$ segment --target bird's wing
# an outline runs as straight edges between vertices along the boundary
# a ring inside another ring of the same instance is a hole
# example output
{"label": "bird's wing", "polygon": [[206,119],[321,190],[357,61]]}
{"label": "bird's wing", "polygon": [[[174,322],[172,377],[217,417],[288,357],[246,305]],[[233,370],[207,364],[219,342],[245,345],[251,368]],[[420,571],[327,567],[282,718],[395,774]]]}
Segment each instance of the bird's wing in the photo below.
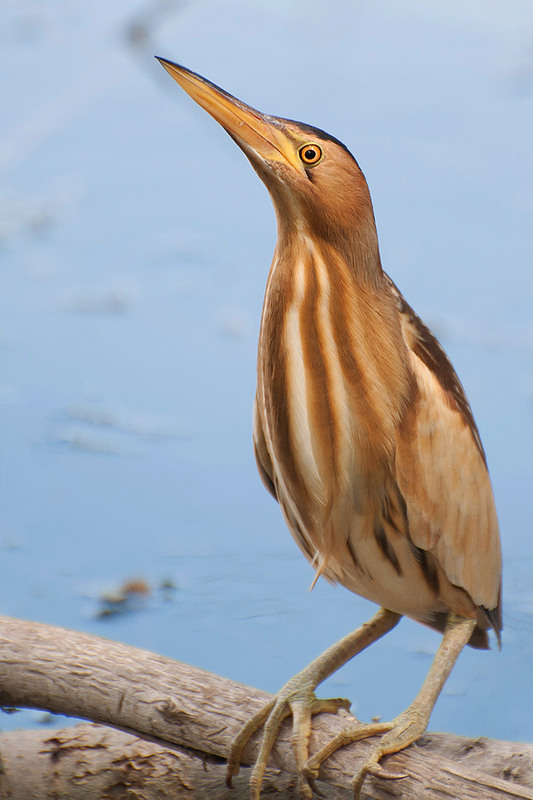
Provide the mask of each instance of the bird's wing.
{"label": "bird's wing", "polygon": [[391,281],[390,286],[397,299],[403,333],[417,386],[416,399],[406,414],[398,433],[396,459],[396,480],[406,502],[410,535],[415,545],[433,554],[452,583],[466,590],[477,606],[481,607],[497,632],[501,629],[500,589],[501,585],[501,554],[498,524],[493,495],[484,452],[474,418],[462,386],[450,362],[438,341],[410,307]]}

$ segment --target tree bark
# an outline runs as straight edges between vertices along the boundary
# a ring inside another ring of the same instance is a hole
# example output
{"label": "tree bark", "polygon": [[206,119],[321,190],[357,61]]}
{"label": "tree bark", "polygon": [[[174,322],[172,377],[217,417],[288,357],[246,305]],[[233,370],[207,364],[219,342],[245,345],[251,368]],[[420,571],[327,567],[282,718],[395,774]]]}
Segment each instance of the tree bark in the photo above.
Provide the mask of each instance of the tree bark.
{"label": "tree bark", "polygon": [[[38,708],[115,727],[119,732],[93,725],[81,725],[61,731],[32,731],[3,734],[0,741],[3,768],[0,774],[0,798],[39,800],[52,797],[72,800],[96,798],[176,798],[240,800],[246,796],[246,774],[237,780],[235,792],[224,786],[224,759],[231,741],[245,720],[268,700],[270,695],[154,654],[97,637],[40,624],[0,617],[0,706]],[[383,800],[393,797],[426,800],[449,798],[465,800],[533,799],[533,746],[439,734],[427,734],[404,752],[387,758],[386,765],[409,776],[396,782],[369,777],[363,790],[370,799]],[[359,762],[369,752],[370,740],[343,748],[322,766],[319,786],[327,798],[350,798],[350,780]],[[291,798],[290,723],[285,723],[273,753],[264,795],[275,792],[279,798]],[[309,745],[313,753],[351,719],[344,711],[336,715],[317,715]],[[243,753],[243,764],[252,764],[259,744],[257,735]]]}

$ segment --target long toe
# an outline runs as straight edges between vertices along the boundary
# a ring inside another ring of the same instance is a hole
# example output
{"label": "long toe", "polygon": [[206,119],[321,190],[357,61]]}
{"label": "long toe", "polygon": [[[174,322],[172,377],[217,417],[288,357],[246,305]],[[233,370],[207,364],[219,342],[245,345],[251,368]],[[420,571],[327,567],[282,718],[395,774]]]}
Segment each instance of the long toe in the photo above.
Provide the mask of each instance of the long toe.
{"label": "long toe", "polygon": [[309,754],[308,745],[312,722],[312,716],[318,713],[325,712],[336,714],[339,709],[349,710],[350,706],[349,701],[341,698],[321,700],[313,696],[301,699],[297,699],[291,702],[291,708],[293,715],[292,746],[295,762],[298,796],[311,799],[313,795],[312,784],[308,781],[305,769]]}
{"label": "long toe", "polygon": [[230,789],[232,785],[232,779],[239,774],[242,752],[253,735],[267,720],[275,707],[276,702],[276,698],[274,698],[252,717],[247,722],[241,729],[231,744],[230,751],[228,755],[226,778],[226,784]]}

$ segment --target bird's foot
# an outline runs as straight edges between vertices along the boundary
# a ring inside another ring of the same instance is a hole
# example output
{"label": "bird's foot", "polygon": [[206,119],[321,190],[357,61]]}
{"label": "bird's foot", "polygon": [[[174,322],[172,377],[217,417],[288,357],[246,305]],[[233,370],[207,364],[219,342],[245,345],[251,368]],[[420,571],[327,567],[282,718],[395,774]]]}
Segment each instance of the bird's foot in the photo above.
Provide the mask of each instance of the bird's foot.
{"label": "bird's foot", "polygon": [[268,760],[283,721],[292,714],[292,746],[296,764],[297,790],[299,796],[308,800],[312,797],[313,792],[304,773],[304,766],[308,759],[308,741],[311,729],[311,719],[313,715],[322,712],[336,713],[340,709],[350,710],[350,702],[343,698],[322,700],[317,698],[314,693],[315,686],[300,673],[292,678],[279,692],[276,696],[247,722],[233,741],[228,759],[227,784],[231,786],[232,778],[238,775],[242,751],[252,736],[260,727],[264,726],[263,736],[258,757],[253,768],[250,781],[251,791],[251,800],[259,800],[262,783]]}
{"label": "bird's foot", "polygon": [[334,644],[289,681],[271,701],[264,706],[241,730],[233,742],[228,759],[227,782],[230,787],[232,778],[238,774],[241,756],[246,745],[257,730],[264,726],[263,734],[259,752],[251,777],[251,800],[258,800],[268,759],[283,721],[292,714],[292,745],[296,766],[298,796],[309,800],[312,796],[312,790],[304,771],[308,756],[308,741],[311,729],[312,716],[320,712],[336,713],[340,709],[350,710],[350,701],[342,699],[318,700],[314,693],[317,686],[349,660],[393,628],[399,621],[401,615],[381,608],[372,619]]}
{"label": "bird's foot", "polygon": [[417,740],[426,730],[429,719],[429,715],[413,705],[392,721],[367,724],[359,723],[343,731],[336,736],[307,762],[304,767],[304,773],[310,786],[314,786],[314,782],[318,776],[320,767],[326,759],[340,748],[349,744],[379,734],[383,734],[367,759],[357,772],[353,779],[354,800],[360,800],[362,787],[366,776],[370,774],[383,779],[399,779],[407,777],[406,774],[388,771],[379,764],[382,756],[401,751]]}

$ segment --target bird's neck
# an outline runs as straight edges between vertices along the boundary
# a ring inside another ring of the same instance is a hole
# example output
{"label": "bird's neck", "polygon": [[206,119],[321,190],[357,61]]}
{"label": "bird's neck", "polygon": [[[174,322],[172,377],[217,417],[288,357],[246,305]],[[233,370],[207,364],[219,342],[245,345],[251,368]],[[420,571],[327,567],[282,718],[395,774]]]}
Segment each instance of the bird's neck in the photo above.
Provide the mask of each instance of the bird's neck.
{"label": "bird's neck", "polygon": [[[274,367],[292,352],[301,353],[300,359],[306,366],[306,376],[318,375],[323,361],[323,372],[340,376],[346,386],[359,387],[362,403],[359,413],[368,420],[374,420],[376,430],[381,429],[383,442],[392,434],[413,390],[405,344],[402,336],[395,300],[390,291],[380,264],[377,245],[356,243],[349,252],[339,250],[339,244],[311,238],[302,233],[300,237],[278,241],[266,289],[259,349],[259,362]],[[366,404],[371,395],[374,399],[367,410]]]}
{"label": "bird's neck", "polygon": [[314,217],[311,226],[300,215],[297,221],[287,223],[287,217],[282,218],[278,215],[278,235],[275,259],[289,263],[294,263],[299,260],[314,260],[318,258],[327,265],[342,265],[342,269],[348,271],[354,285],[364,285],[380,288],[383,281],[383,273],[380,256],[378,238],[371,203],[367,209],[360,209],[359,217],[346,228],[337,222],[331,223],[327,217],[319,218]]}
{"label": "bird's neck", "polygon": [[278,230],[278,237],[272,267],[279,265],[279,271],[292,273],[296,264],[304,264],[307,272],[321,273],[325,280],[342,280],[344,293],[364,294],[376,292],[380,297],[383,291],[384,275],[381,263],[376,228],[364,225],[361,230],[344,234],[339,228],[333,232],[326,227],[319,232],[300,226],[290,229]]}

